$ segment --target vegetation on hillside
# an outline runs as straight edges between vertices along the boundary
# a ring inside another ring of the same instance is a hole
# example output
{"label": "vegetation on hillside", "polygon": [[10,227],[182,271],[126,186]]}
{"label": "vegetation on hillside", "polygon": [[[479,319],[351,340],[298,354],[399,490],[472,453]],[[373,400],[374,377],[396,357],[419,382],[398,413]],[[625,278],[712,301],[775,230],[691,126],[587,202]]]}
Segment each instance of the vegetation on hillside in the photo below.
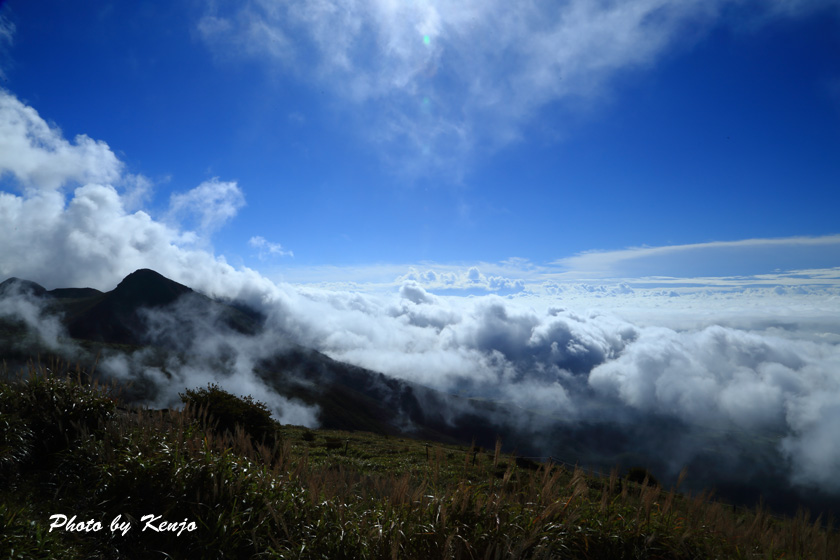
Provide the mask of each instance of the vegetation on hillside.
{"label": "vegetation on hillside", "polygon": [[[0,558],[313,558],[348,559],[477,558],[666,559],[727,558],[837,558],[840,536],[831,526],[804,513],[792,519],[777,519],[760,510],[746,511],[662,488],[639,470],[623,480],[615,471],[603,478],[555,465],[535,465],[502,453],[501,443],[494,449],[467,448],[357,432],[321,431],[292,426],[272,425],[273,444],[265,446],[264,404],[230,395],[215,386],[186,392],[185,399],[200,404],[181,411],[151,411],[125,407],[112,388],[87,385],[80,379],[53,377],[45,368],[33,364],[28,378],[0,383],[0,476],[8,482],[0,490]],[[253,425],[212,422],[211,405],[238,409]],[[83,529],[49,528],[60,513]]]}

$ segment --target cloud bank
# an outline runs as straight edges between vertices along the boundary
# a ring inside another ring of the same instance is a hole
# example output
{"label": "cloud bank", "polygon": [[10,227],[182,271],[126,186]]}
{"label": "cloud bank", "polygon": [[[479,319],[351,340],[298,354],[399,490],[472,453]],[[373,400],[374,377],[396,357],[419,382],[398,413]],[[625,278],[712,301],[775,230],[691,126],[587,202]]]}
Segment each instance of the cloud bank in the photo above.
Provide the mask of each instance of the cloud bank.
{"label": "cloud bank", "polygon": [[[840,408],[840,298],[834,269],[795,275],[826,284],[796,292],[796,277],[781,292],[772,285],[707,292],[708,287],[673,286],[675,297],[641,286],[618,283],[608,286],[554,281],[554,291],[522,282],[506,295],[457,296],[434,292],[441,279],[460,285],[503,285],[512,277],[465,266],[448,277],[441,271],[415,269],[399,279],[396,289],[383,293],[320,289],[273,282],[250,268],[235,268],[198,241],[235,215],[245,198],[235,183],[212,180],[177,198],[169,213],[157,219],[143,210],[128,211],[125,205],[137,183],[105,143],[81,136],[70,142],[11,94],[0,92],[2,142],[0,216],[5,231],[0,249],[0,278],[15,276],[39,282],[48,288],[89,286],[108,291],[137,268],[150,268],[207,294],[243,300],[266,311],[271,336],[249,340],[233,333],[200,330],[213,321],[197,320],[191,336],[158,317],[160,336],[182,344],[195,361],[152,366],[144,358],[132,363],[110,356],[103,365],[119,376],[139,367],[160,383],[170,382],[170,393],[217,378],[242,392],[253,392],[282,410],[293,411],[296,423],[312,422],[312,412],[268,394],[253,374],[253,363],[281,340],[295,341],[321,350],[336,358],[448,392],[501,400],[557,421],[616,421],[649,416],[686,424],[775,434],[778,451],[788,459],[792,482],[840,493],[835,473],[840,466],[840,441],[833,436]],[[6,301],[0,311],[38,324],[42,318],[38,310]],[[43,324],[43,336],[60,343],[55,325]],[[219,377],[213,365],[221,363],[235,374]],[[533,271],[535,267],[513,260],[505,265]]]}

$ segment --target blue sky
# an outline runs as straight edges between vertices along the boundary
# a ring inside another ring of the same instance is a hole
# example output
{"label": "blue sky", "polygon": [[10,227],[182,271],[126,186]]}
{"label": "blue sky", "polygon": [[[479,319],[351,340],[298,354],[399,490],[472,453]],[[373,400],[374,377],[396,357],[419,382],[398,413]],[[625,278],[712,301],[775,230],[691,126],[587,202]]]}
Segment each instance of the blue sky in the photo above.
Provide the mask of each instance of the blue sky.
{"label": "blue sky", "polygon": [[[72,139],[79,133],[106,143],[123,163],[123,172],[141,175],[148,181],[143,207],[156,219],[171,218],[171,197],[212,179],[234,183],[241,198],[220,200],[235,208],[204,231],[209,248],[233,264],[257,268],[276,278],[312,281],[311,268],[429,263],[473,265],[520,258],[544,267],[586,252],[837,234],[840,175],[840,17],[836,2],[531,2],[516,5],[467,1],[456,8],[440,2],[211,2],[9,2],[2,9],[9,34],[3,45],[3,87]],[[691,275],[717,275],[715,251],[705,251],[702,265],[693,260]],[[825,246],[816,268],[840,256],[837,242]],[[765,257],[760,266],[767,272],[788,265]],[[183,228],[202,229],[187,213],[178,217]],[[262,251],[249,239],[262,237]]]}

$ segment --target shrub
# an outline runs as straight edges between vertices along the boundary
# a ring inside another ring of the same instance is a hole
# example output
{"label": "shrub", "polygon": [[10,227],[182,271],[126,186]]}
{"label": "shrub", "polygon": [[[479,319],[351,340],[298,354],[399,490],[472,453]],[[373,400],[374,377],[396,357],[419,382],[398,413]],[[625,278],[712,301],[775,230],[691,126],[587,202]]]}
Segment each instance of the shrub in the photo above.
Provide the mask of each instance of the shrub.
{"label": "shrub", "polygon": [[540,464],[528,458],[522,457],[516,457],[515,460],[517,467],[524,469],[532,470],[536,471],[540,468]]}
{"label": "shrub", "polygon": [[217,384],[209,384],[208,387],[192,390],[188,389],[184,394],[178,394],[187,407],[202,418],[206,427],[211,427],[221,433],[228,432],[235,433],[237,425],[241,427],[247,435],[257,442],[263,442],[267,445],[272,446],[276,440],[277,423],[271,418],[271,414],[267,407],[264,403],[254,400],[251,396],[239,397],[219,388]]}
{"label": "shrub", "polygon": [[344,441],[338,438],[327,437],[324,445],[326,449],[339,449],[345,445]]}
{"label": "shrub", "polygon": [[625,476],[626,480],[640,484],[645,484],[646,482],[648,486],[660,486],[659,481],[646,469],[642,467],[631,467]]}

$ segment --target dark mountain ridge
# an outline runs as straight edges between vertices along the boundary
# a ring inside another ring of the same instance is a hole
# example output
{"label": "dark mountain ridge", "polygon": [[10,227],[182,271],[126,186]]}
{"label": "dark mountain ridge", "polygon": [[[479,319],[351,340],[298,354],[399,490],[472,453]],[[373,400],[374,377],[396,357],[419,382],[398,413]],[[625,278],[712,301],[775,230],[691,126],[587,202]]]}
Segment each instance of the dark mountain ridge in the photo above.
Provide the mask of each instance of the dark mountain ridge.
{"label": "dark mountain ridge", "polygon": [[16,293],[38,297],[43,297],[47,294],[47,290],[41,285],[31,281],[22,279],[16,277],[12,277],[0,283],[0,297],[4,297],[11,294]]}
{"label": "dark mountain ridge", "polygon": [[184,285],[169,279],[150,269],[140,269],[126,276],[113,291],[103,292],[89,288],[64,288],[45,293],[51,299],[49,309],[63,316],[63,322],[70,336],[75,339],[113,344],[123,344],[139,346],[152,344],[145,313],[150,310],[158,310],[172,306],[184,298],[192,297],[189,307],[203,313],[217,312],[219,316],[220,325],[244,334],[254,334],[260,331],[261,325],[258,319],[232,306],[220,303],[199,293]]}
{"label": "dark mountain ridge", "polygon": [[[430,439],[454,442],[476,438],[480,444],[491,446],[503,428],[487,422],[475,422],[474,426],[452,426],[441,412],[445,406],[471,409],[469,401],[359,367],[337,361],[316,350],[300,346],[277,332],[277,352],[255,364],[254,371],[268,386],[279,394],[319,408],[319,423],[324,428],[368,431],[395,435],[405,433]],[[64,288],[48,291],[36,283],[15,278],[0,283],[0,297],[14,290],[29,297],[41,298],[48,312],[59,316],[70,337],[89,349],[88,355],[97,354],[131,353],[146,348],[154,348],[159,357],[150,366],[158,368],[166,375],[167,356],[189,361],[189,356],[177,356],[182,348],[154,335],[150,313],[158,313],[176,326],[169,328],[187,338],[194,337],[192,319],[213,323],[214,329],[253,336],[263,331],[265,315],[237,302],[224,302],[207,297],[150,269],[140,269],[128,275],[111,291],[103,292],[89,288]],[[127,393],[138,400],[153,400],[157,389],[154,384],[138,379]]]}
{"label": "dark mountain ridge", "polygon": [[14,291],[26,295],[59,299],[87,298],[102,294],[102,292],[93,288],[60,288],[51,290],[47,290],[42,286],[32,281],[11,277],[0,284],[0,297],[5,297]]}
{"label": "dark mountain ridge", "polygon": [[[717,487],[719,497],[752,507],[760,496],[774,510],[792,514],[800,502],[816,510],[840,512],[835,497],[791,487],[775,441],[763,441],[751,434],[717,433],[639,415],[620,425],[607,422],[573,422],[499,402],[455,396],[333,359],[317,350],[297,345],[288,333],[264,331],[265,315],[238,303],[213,299],[146,268],[129,275],[108,293],[90,288],[64,288],[48,290],[36,283],[12,277],[0,284],[0,298],[17,295],[42,300],[44,309],[58,317],[76,343],[74,352],[60,357],[74,364],[81,360],[85,368],[95,369],[99,356],[154,356],[129,374],[135,378],[125,392],[139,401],[152,402],[164,377],[171,383],[186,382],[170,374],[168,363],[189,364],[191,348],[154,335],[152,316],[164,316],[170,332],[187,339],[201,337],[194,329],[193,318],[225,340],[226,333],[253,336],[263,334],[275,350],[254,363],[252,371],[272,392],[318,409],[318,422],[323,428],[397,435],[492,448],[498,435],[509,450],[516,449],[520,455],[545,458],[549,455],[567,463],[577,463],[606,471],[618,463],[626,467],[643,464],[667,484],[674,468],[665,449],[678,449],[682,438],[698,438],[708,451],[688,460],[689,480],[697,483],[696,489]],[[0,361],[14,362],[49,355],[50,351],[31,342],[21,351],[22,324],[9,328],[0,317]],[[211,365],[206,359],[189,367],[208,370],[209,375],[229,375],[236,369],[223,360]],[[158,378],[146,378],[146,369],[159,372]],[[265,400],[267,395],[256,394],[255,399]]]}

